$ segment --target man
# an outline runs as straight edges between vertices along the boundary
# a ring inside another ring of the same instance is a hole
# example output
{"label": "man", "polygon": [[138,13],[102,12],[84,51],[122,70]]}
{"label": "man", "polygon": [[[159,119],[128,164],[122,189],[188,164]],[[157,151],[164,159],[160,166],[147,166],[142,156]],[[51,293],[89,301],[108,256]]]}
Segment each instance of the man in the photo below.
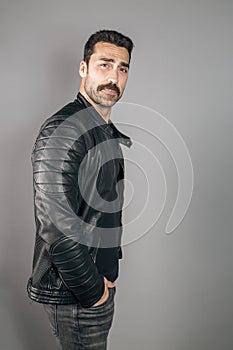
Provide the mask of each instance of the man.
{"label": "man", "polygon": [[111,107],[122,97],[127,80],[133,44],[131,39],[115,31],[101,30],[90,36],[84,48],[84,57],[80,64],[79,72],[81,77],[80,90],[75,100],[64,107],[54,115],[45,121],[41,128],[32,153],[36,237],[32,275],[28,283],[28,294],[31,299],[43,304],[59,347],[66,350],[83,349],[106,349],[108,333],[112,323],[114,308],[115,282],[118,276],[118,261],[121,257],[121,249],[120,245],[122,229],[121,214],[123,199],[124,162],[121,148],[122,144],[130,147],[131,141],[129,137],[121,133],[110,120]]}

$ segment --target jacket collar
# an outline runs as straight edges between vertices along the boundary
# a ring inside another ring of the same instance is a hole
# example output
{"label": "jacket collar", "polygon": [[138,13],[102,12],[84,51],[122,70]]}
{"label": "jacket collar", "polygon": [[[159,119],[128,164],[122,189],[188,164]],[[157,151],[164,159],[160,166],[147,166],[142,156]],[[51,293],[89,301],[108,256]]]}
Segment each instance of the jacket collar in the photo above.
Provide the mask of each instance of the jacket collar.
{"label": "jacket collar", "polygon": [[113,123],[110,118],[109,124],[105,122],[105,121],[96,110],[93,106],[93,105],[89,103],[85,97],[79,92],[77,96],[76,101],[77,102],[83,106],[84,108],[88,108],[88,110],[98,124],[103,130],[105,132],[117,139],[121,143],[128,147],[131,147],[132,143],[130,137],[126,135],[119,131],[119,130]]}

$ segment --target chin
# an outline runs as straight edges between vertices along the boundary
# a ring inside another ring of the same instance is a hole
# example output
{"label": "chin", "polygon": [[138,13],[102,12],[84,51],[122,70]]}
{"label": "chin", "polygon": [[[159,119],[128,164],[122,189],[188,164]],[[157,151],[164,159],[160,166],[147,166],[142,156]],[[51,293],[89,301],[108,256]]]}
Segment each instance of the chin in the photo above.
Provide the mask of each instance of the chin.
{"label": "chin", "polygon": [[112,101],[110,102],[105,102],[99,103],[102,105],[100,106],[107,107],[111,107],[115,105],[117,101],[113,101],[115,102]]}
{"label": "chin", "polygon": [[113,100],[103,100],[102,99],[101,104],[106,107],[111,107],[115,104],[117,104],[115,103],[119,100],[117,99]]}

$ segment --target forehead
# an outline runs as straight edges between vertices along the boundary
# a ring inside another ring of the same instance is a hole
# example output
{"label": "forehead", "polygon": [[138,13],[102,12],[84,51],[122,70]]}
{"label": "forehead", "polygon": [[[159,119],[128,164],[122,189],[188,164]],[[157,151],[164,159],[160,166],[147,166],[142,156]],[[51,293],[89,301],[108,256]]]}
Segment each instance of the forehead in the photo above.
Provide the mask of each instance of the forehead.
{"label": "forehead", "polygon": [[129,54],[126,48],[115,45],[110,43],[104,42],[97,42],[94,47],[94,51],[91,57],[92,59],[92,56],[94,60],[97,60],[104,57],[104,58],[108,58],[113,59],[116,61],[122,61],[126,63],[129,63]]}

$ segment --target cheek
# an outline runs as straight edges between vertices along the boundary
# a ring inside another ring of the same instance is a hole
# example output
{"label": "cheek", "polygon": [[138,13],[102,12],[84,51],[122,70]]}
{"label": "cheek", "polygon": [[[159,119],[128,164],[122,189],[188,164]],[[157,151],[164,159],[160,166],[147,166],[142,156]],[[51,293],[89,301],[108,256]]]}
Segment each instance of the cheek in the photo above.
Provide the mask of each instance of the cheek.
{"label": "cheek", "polygon": [[92,78],[97,81],[101,81],[105,79],[106,75],[106,71],[105,73],[102,69],[95,68],[97,69],[93,69],[93,71],[91,73]]}
{"label": "cheek", "polygon": [[124,89],[127,82],[128,77],[122,77],[120,80],[119,84],[122,89]]}
{"label": "cheek", "polygon": [[93,85],[98,86],[106,83],[106,77],[104,73],[102,72],[96,72],[96,71],[91,74],[90,81],[91,81]]}

